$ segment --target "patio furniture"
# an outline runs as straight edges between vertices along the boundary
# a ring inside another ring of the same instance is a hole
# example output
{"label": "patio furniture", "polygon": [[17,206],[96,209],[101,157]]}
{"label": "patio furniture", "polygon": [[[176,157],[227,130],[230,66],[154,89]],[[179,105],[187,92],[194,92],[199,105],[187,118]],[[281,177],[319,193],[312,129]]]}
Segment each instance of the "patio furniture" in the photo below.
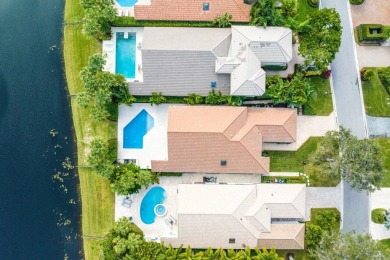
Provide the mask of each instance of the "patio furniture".
{"label": "patio furniture", "polygon": [[169,218],[173,224],[176,224],[177,222],[177,220],[171,215],[169,215]]}
{"label": "patio furniture", "polygon": [[131,197],[126,196],[128,197],[123,198],[122,202],[122,206],[129,208],[131,207],[132,201],[130,198]]}
{"label": "patio furniture", "polygon": [[170,228],[172,228],[173,222],[167,218],[166,217],[165,222]]}

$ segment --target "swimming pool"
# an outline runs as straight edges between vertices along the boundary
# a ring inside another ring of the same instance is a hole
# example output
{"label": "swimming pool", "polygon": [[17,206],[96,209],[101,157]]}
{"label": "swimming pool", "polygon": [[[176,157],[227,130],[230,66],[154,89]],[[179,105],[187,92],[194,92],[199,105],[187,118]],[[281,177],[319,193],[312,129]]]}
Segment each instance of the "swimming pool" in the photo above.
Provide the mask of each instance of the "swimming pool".
{"label": "swimming pool", "polygon": [[140,216],[143,223],[147,224],[151,224],[155,222],[156,215],[155,212],[155,206],[159,204],[162,204],[166,199],[166,192],[163,188],[159,187],[154,187],[148,191],[144,197],[141,203],[140,212]]}
{"label": "swimming pool", "polygon": [[125,7],[132,7],[139,1],[137,0],[116,0],[116,1],[120,6]]}
{"label": "swimming pool", "polygon": [[123,148],[143,149],[143,139],[146,134],[154,127],[154,120],[152,116],[144,109],[135,117],[124,127],[123,134]]}
{"label": "swimming pool", "polygon": [[136,69],[135,71],[136,65],[136,33],[127,33],[126,31],[127,38],[125,38],[125,33],[121,32],[117,32],[116,35],[116,74],[122,74],[128,79],[134,79],[135,77]]}

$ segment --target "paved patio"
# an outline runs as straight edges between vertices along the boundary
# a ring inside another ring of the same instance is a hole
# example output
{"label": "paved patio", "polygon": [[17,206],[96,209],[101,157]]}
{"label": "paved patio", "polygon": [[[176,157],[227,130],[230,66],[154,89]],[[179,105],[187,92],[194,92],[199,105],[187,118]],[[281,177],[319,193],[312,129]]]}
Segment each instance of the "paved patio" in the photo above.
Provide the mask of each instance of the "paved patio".
{"label": "paved patio", "polygon": [[359,67],[360,69],[364,67],[379,67],[390,66],[390,47],[388,46],[362,46],[356,45],[358,59]]}
{"label": "paved patio", "polygon": [[337,208],[342,215],[343,204],[342,187],[341,183],[334,187],[306,187],[306,220],[309,221],[311,216],[311,208]]}
{"label": "paved patio", "polygon": [[[134,103],[131,107],[124,105],[119,105],[118,130],[118,160],[129,159],[136,159],[137,164],[144,169],[151,168],[151,160],[167,160],[168,156],[167,141],[168,105],[166,104],[162,104],[158,106],[152,106],[148,103]],[[144,109],[154,118],[154,126],[143,138],[143,149],[135,149],[123,148],[124,128],[132,119],[140,113]]]}
{"label": "paved patio", "polygon": [[351,10],[353,22],[353,28],[361,24],[383,24],[390,25],[390,7],[389,0],[367,0],[361,5],[351,5]]}
{"label": "paved patio", "polygon": [[[370,210],[376,209],[377,208],[381,208],[390,209],[390,188],[383,188],[380,190],[373,192],[370,197],[371,205]],[[370,232],[374,240],[375,239],[385,239],[390,238],[390,231],[385,228],[383,224],[376,224],[371,221],[370,224]]]}
{"label": "paved patio", "polygon": [[285,144],[263,143],[263,150],[269,151],[273,150],[286,151],[296,151],[301,145],[305,143],[308,138],[312,136],[324,136],[327,131],[338,130],[336,122],[335,113],[333,112],[328,116],[298,116],[297,123],[297,142],[290,144]]}

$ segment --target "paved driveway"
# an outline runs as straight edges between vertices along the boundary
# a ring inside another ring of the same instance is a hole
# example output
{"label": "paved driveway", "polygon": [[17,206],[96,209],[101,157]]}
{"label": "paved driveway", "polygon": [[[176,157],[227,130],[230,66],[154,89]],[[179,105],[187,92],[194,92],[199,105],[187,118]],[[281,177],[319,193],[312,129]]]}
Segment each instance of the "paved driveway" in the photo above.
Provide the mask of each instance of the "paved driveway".
{"label": "paved driveway", "polygon": [[[371,210],[375,209],[376,208],[381,208],[390,209],[390,188],[382,188],[382,189],[371,194]],[[374,239],[385,239],[390,238],[390,231],[385,228],[383,224],[376,224],[372,222],[370,222],[370,224],[371,234]]]}
{"label": "paved driveway", "polygon": [[[335,99],[336,103],[338,120],[339,124],[347,128],[351,129],[352,133],[359,138],[365,138],[367,134],[365,127],[365,115],[363,112],[363,107],[361,93],[361,89],[359,85],[357,65],[355,57],[353,33],[350,22],[350,18],[347,4],[348,0],[322,0],[322,7],[329,8],[335,8],[341,17],[343,30],[342,41],[339,52],[331,65],[333,74],[333,82]],[[343,182],[343,195],[344,199],[343,206],[343,223],[342,227],[344,232],[348,232],[354,230],[359,233],[364,231],[369,232],[369,201],[368,196],[364,193],[353,191],[346,182]]]}
{"label": "paved driveway", "polygon": [[367,0],[361,5],[351,5],[351,10],[353,21],[353,28],[360,24],[386,24],[390,25],[390,4],[389,0]]}
{"label": "paved driveway", "polygon": [[[368,67],[379,67],[390,66],[390,46],[362,46],[356,45],[357,47],[357,51],[359,64],[359,68]],[[389,7],[390,5],[390,0],[389,2]]]}
{"label": "paved driveway", "polygon": [[313,208],[336,208],[342,213],[343,204],[342,193],[342,185],[340,184],[336,187],[306,187],[306,220],[309,221],[311,216],[309,211]]}

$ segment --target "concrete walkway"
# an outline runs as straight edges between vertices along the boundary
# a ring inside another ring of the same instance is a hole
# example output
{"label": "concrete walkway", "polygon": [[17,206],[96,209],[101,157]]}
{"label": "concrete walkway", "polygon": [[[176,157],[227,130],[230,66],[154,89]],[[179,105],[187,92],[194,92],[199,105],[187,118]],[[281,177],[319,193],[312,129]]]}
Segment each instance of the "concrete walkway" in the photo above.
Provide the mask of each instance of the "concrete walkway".
{"label": "concrete walkway", "polygon": [[367,116],[367,121],[369,136],[370,138],[379,137],[390,137],[390,118],[388,117],[375,117]]}
{"label": "concrete walkway", "polygon": [[337,208],[342,213],[343,204],[342,187],[341,182],[338,186],[334,187],[306,187],[306,220],[309,221],[311,216],[311,208]]}
{"label": "concrete walkway", "polygon": [[[390,48],[389,46],[383,47],[385,46],[362,46],[356,45],[359,64],[359,68],[368,67],[381,67],[390,66]],[[389,4],[390,6],[390,1]]]}
{"label": "concrete walkway", "polygon": [[295,151],[299,149],[311,136],[324,136],[327,131],[338,130],[334,111],[328,116],[298,116],[297,123],[297,142],[290,144],[286,144],[264,143],[263,146],[263,150],[268,151],[276,150],[281,151]]}
{"label": "concrete walkway", "polygon": [[[382,188],[382,189],[371,194],[371,199],[370,197],[371,203],[371,210],[378,208],[381,208],[390,209],[390,188]],[[370,222],[370,226],[371,234],[374,239],[385,239],[390,238],[390,231],[385,228],[383,224],[376,224],[372,222]]]}

